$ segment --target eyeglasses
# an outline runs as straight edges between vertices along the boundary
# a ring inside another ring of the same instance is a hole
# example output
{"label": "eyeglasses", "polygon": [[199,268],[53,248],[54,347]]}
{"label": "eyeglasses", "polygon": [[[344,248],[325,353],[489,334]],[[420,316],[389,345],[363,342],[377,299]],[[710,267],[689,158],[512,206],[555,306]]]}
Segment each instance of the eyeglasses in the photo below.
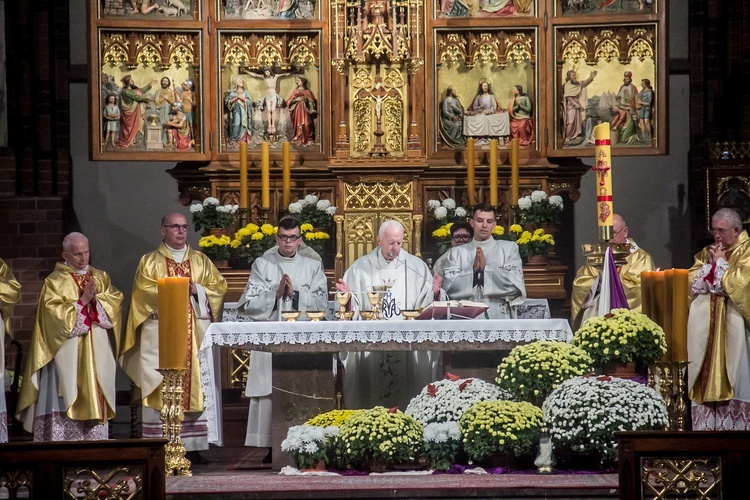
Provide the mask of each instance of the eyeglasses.
{"label": "eyeglasses", "polygon": [[733,228],[711,228],[710,230],[711,234],[721,234],[723,235],[724,233]]}
{"label": "eyeglasses", "polygon": [[300,239],[302,237],[299,235],[278,235],[277,233],[277,237],[281,240],[287,242],[294,242]]}
{"label": "eyeglasses", "polygon": [[186,224],[182,225],[177,224],[173,224],[171,225],[163,225],[162,227],[171,229],[172,230],[176,232],[182,230],[186,232],[189,230],[190,226]]}
{"label": "eyeglasses", "polygon": [[453,240],[458,241],[468,241],[472,239],[472,236],[470,235],[453,235],[452,238]]}
{"label": "eyeglasses", "polygon": [[622,232],[623,230],[627,229],[627,226],[623,226],[620,230],[614,232],[613,235],[615,235],[615,236]]}

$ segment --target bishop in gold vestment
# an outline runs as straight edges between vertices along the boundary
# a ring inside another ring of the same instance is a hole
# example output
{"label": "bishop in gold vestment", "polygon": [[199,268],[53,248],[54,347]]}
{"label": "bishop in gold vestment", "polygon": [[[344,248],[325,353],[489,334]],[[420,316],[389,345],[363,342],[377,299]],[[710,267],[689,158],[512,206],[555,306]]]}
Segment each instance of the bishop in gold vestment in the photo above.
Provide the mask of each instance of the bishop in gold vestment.
{"label": "bishop in gold vestment", "polygon": [[690,271],[692,304],[690,308],[688,322],[688,381],[689,397],[693,401],[692,418],[694,430],[750,430],[750,310],[750,239],[743,229],[739,215],[732,209],[721,209],[712,217],[712,230],[715,242],[696,254],[694,264]]}
{"label": "bishop in gold vestment", "polygon": [[87,238],[79,233],[70,233],[63,241],[63,263],[59,263],[45,281],[39,297],[39,305],[26,363],[17,412],[17,416],[28,432],[33,432],[34,441],[58,441],[63,440],[108,439],[108,420],[115,417],[115,381],[116,365],[107,330],[111,330],[117,340],[120,332],[122,293],[113,286],[107,273],[89,266],[89,247]]}
{"label": "bishop in gold vestment", "polygon": [[133,283],[131,304],[124,338],[119,354],[120,364],[128,375],[141,390],[144,408],[143,417],[143,438],[162,437],[162,426],[158,412],[162,406],[161,393],[162,375],[157,371],[159,367],[158,336],[158,303],[157,282],[160,277],[187,276],[191,278],[190,293],[190,309],[192,319],[189,323],[189,335],[190,341],[188,374],[185,378],[185,419],[183,423],[182,438],[188,451],[208,449],[206,422],[202,417],[203,407],[203,398],[197,352],[210,322],[221,317],[222,298],[227,289],[227,282],[207,256],[186,244],[188,226],[185,217],[180,214],[172,214],[163,218],[161,232],[164,239],[157,249],[141,258]]}
{"label": "bishop in gold vestment", "polygon": [[[19,301],[21,285],[15,278],[11,270],[1,258],[0,261],[0,374],[5,374],[5,352],[4,348],[5,334],[11,337],[10,326],[10,319],[14,305]],[[5,390],[0,391],[0,443],[8,442],[7,411],[5,396]],[[15,372],[14,377],[20,375]]]}

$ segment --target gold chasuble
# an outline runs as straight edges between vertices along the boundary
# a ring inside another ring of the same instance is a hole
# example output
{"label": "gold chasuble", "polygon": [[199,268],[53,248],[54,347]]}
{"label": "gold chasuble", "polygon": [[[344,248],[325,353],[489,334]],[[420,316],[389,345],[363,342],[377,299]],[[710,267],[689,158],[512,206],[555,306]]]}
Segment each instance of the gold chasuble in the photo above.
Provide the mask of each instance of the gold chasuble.
{"label": "gold chasuble", "polygon": [[[742,231],[733,245],[726,251],[728,268],[721,279],[722,293],[706,293],[695,296],[690,309],[688,329],[689,367],[689,395],[691,400],[698,404],[731,400],[737,398],[747,401],[747,394],[736,394],[739,373],[747,371],[748,350],[746,344],[750,319],[750,239],[746,231]],[[692,284],[709,258],[709,247],[695,255],[695,262],[690,270],[689,279]],[[712,276],[705,281],[713,280]]]}
{"label": "gold chasuble", "polygon": [[[114,385],[115,366],[111,347],[105,332],[91,319],[97,317],[97,307],[93,301],[81,310],[76,306],[85,286],[92,280],[96,282],[96,300],[108,317],[115,339],[119,339],[121,326],[120,321],[123,294],[113,286],[107,273],[90,266],[85,274],[79,274],[67,264],[58,263],[52,273],[47,277],[41,290],[35,325],[32,334],[17,411],[20,421],[31,422],[23,416],[39,399],[39,372],[54,359],[60,381],[59,391],[65,402],[66,417],[76,421],[97,420],[103,423],[115,416]],[[111,373],[101,371],[107,364],[107,359],[111,360]],[[83,335],[70,335],[84,324]],[[66,373],[71,367],[77,373]],[[97,329],[102,335],[95,335]],[[80,321],[83,316],[88,321]]]}
{"label": "gold chasuble", "polygon": [[11,270],[4,261],[0,258],[0,319],[3,323],[5,332],[12,337],[10,330],[10,319],[12,315],[12,311],[15,304],[19,301],[21,285],[15,278]]}
{"label": "gold chasuble", "polygon": [[[641,311],[641,272],[653,270],[655,266],[652,257],[640,247],[626,257],[626,263],[617,268],[630,309],[637,311]],[[573,284],[571,296],[571,325],[575,332],[585,319],[591,317],[582,309],[596,278],[601,276],[601,268],[589,265],[583,265],[577,272]],[[592,315],[596,316],[596,306]]]}
{"label": "gold chasuble", "polygon": [[[158,329],[155,312],[158,307],[157,282],[160,277],[187,276],[205,291],[205,297],[200,293],[198,299],[191,299],[190,308],[192,319],[189,323],[189,375],[185,380],[185,391],[191,396],[184,399],[185,411],[198,412],[203,410],[203,399],[197,353],[208,324],[221,316],[223,296],[227,289],[226,281],[210,260],[202,253],[187,247],[182,262],[176,262],[168,248],[162,242],[157,250],[142,257],[134,279],[131,303],[125,334],[118,350],[120,364],[136,385],[141,389],[144,406],[158,410],[162,408],[161,393],[162,376],[158,373]],[[202,311],[201,297],[205,298],[209,310]]]}

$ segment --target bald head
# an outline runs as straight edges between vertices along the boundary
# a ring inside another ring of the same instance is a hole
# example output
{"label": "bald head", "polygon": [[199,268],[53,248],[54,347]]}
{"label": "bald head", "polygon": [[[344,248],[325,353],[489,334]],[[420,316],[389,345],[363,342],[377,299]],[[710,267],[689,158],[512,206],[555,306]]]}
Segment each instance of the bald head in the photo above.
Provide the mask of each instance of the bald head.
{"label": "bald head", "polygon": [[397,258],[402,248],[404,237],[404,228],[397,220],[389,220],[380,225],[379,232],[377,239],[377,243],[381,250],[382,256],[389,261]]}
{"label": "bald head", "polygon": [[89,243],[87,237],[81,233],[77,232],[71,232],[63,240],[63,249],[62,256],[66,263],[73,268],[79,271],[85,271],[89,264]]}
{"label": "bald head", "polygon": [[620,244],[627,243],[628,233],[629,232],[626,221],[618,214],[613,214],[613,237],[611,242]]}

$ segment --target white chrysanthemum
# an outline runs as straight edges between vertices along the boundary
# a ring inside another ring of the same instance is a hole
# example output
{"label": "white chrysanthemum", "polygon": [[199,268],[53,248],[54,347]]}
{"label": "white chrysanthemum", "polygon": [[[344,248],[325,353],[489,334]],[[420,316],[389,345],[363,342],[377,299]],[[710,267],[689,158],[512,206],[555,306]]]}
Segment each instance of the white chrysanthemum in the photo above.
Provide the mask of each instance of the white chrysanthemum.
{"label": "white chrysanthemum", "polygon": [[479,379],[459,379],[454,381],[446,379],[429,384],[414,398],[410,402],[405,412],[425,425],[435,422],[458,422],[467,408],[479,401],[506,400],[513,398],[509,393],[498,386]]}
{"label": "white chrysanthemum", "polygon": [[466,210],[462,207],[457,207],[454,212],[457,217],[465,217],[467,214]]}
{"label": "white chrysanthemum", "polygon": [[191,204],[189,208],[190,212],[193,213],[197,213],[202,211],[203,209],[203,205],[201,204]]}
{"label": "white chrysanthemum", "polygon": [[438,200],[433,199],[428,201],[428,208],[431,210],[433,210],[441,206],[441,204],[439,200]]}
{"label": "white chrysanthemum", "polygon": [[217,212],[222,213],[231,213],[231,206],[227,205],[218,205],[216,208]]}
{"label": "white chrysanthemum", "polygon": [[299,201],[297,202],[291,203],[288,207],[289,212],[292,213],[297,213],[295,214],[301,213],[303,206]]}
{"label": "white chrysanthemum", "polygon": [[557,195],[552,195],[549,199],[550,204],[562,209],[563,207],[563,200],[561,196]]}
{"label": "white chrysanthemum", "polygon": [[204,199],[203,204],[204,206],[211,205],[217,205],[219,204],[219,200],[217,198],[213,197],[206,197],[208,198]]}
{"label": "white chrysanthemum", "polygon": [[434,217],[439,220],[447,217],[447,208],[440,206],[442,207],[437,207],[434,211]]}
{"label": "white chrysanthemum", "polygon": [[547,196],[546,192],[540,190],[536,190],[531,193],[531,198],[532,202],[540,202],[546,199],[548,197]]}
{"label": "white chrysanthemum", "polygon": [[518,205],[521,210],[526,210],[530,208],[532,203],[532,199],[528,196],[526,196],[521,198],[518,201]]}
{"label": "white chrysanthemum", "polygon": [[335,215],[337,209],[335,206],[331,206],[326,209],[326,213],[331,216]]}
{"label": "white chrysanthemum", "polygon": [[324,211],[331,206],[331,202],[329,200],[321,199],[323,200],[319,200],[316,204],[316,208],[319,210]]}
{"label": "white chrysanthemum", "polygon": [[307,205],[315,205],[318,201],[318,197],[314,195],[310,194],[304,197],[304,199]]}
{"label": "white chrysanthemum", "polygon": [[448,209],[455,209],[456,207],[456,201],[451,198],[446,198],[442,203],[443,206]]}
{"label": "white chrysanthemum", "polygon": [[234,204],[236,205],[231,205],[231,212],[232,214],[237,213],[237,212],[239,209],[239,205]]}

